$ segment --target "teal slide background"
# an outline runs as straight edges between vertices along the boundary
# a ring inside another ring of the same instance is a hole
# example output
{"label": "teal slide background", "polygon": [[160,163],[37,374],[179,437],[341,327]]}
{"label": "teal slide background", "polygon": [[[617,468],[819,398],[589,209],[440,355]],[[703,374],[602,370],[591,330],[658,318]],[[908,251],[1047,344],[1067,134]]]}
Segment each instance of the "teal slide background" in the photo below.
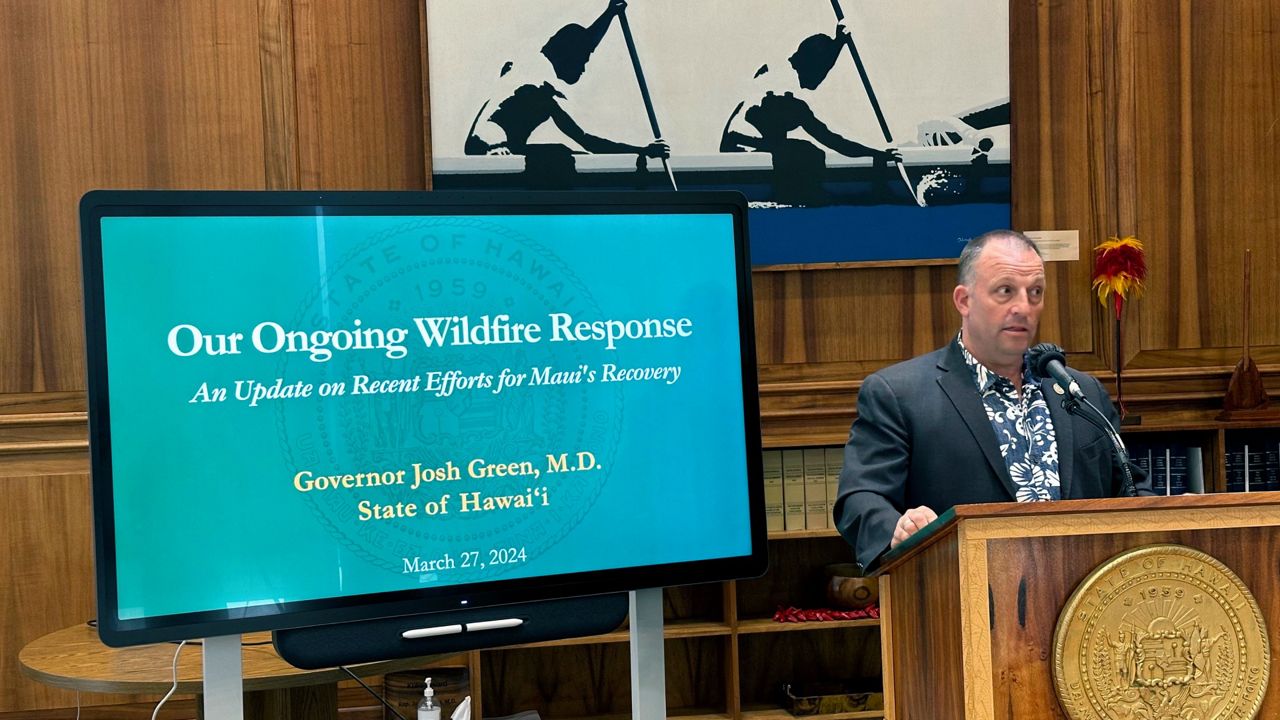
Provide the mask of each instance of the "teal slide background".
{"label": "teal slide background", "polygon": [[[586,216],[386,217],[110,217],[101,221],[120,619],[742,555],[750,548],[732,220],[728,215],[594,215]],[[358,318],[363,328],[407,328],[403,358],[378,350],[346,350],[318,363],[306,352],[259,353],[249,341],[254,326],[269,321],[299,331],[353,329]],[[354,374],[394,380],[454,370],[466,375],[536,369],[596,371],[595,381],[506,388],[368,395],[352,395]],[[543,326],[541,343],[425,347],[413,326],[414,317],[500,315]],[[552,342],[549,312],[568,312],[578,321],[688,317],[693,336],[622,340],[610,351],[602,341]],[[405,485],[298,492],[292,479],[302,469],[319,476],[406,469]],[[209,335],[243,333],[238,354],[177,356],[166,345],[171,328],[187,323]],[[270,384],[346,383],[343,396],[262,400],[256,407],[235,398],[237,382]],[[360,521],[357,503],[440,503],[447,511],[407,518]],[[518,495],[545,488],[533,507],[461,512],[461,494]],[[608,362],[623,368],[679,366],[679,381],[601,382],[600,369]],[[531,461],[541,476],[470,479],[466,464],[476,458],[499,463]],[[411,488],[414,463],[436,468],[449,462],[460,468],[462,479]],[[548,475],[546,455],[594,453],[599,468]],[[224,402],[191,402],[203,384],[229,392]],[[523,550],[523,560],[499,564],[508,549]],[[446,555],[454,566],[420,570]],[[405,571],[415,557],[420,571]]]}

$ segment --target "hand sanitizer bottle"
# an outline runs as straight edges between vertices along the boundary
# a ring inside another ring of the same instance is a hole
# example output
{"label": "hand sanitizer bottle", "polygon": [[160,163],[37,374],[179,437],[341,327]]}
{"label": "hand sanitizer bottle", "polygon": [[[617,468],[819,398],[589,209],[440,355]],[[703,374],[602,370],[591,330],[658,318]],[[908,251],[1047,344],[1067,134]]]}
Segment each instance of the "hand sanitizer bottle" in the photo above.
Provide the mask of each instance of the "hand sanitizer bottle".
{"label": "hand sanitizer bottle", "polygon": [[425,679],[424,697],[420,702],[417,709],[417,720],[440,720],[441,716],[441,709],[434,699],[434,691],[431,685],[431,677]]}

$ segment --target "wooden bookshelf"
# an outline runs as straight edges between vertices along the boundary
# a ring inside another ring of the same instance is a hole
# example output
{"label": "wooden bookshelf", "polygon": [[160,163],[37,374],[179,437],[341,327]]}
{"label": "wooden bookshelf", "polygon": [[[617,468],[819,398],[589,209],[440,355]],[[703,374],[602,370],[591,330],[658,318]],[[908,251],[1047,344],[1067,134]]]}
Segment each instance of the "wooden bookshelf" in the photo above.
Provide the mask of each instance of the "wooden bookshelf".
{"label": "wooden bookshelf", "polygon": [[867,618],[868,619],[822,621],[789,623],[770,620],[750,620],[741,622],[737,628],[737,633],[741,635],[768,633],[795,632],[814,632],[827,631],[846,628],[878,628],[880,623],[879,619]]}
{"label": "wooden bookshelf", "polygon": [[823,538],[838,537],[839,535],[837,530],[833,528],[827,528],[823,529],[786,531],[769,532],[769,540],[790,540],[814,538]]}
{"label": "wooden bookshelf", "polygon": [[[826,607],[824,565],[850,560],[847,547],[834,529],[770,533],[770,571],[759,578],[663,590],[669,718],[684,720],[778,720],[794,718],[784,707],[783,685],[820,680],[871,680],[880,674],[879,619],[784,623],[771,619],[778,606]],[[501,716],[535,708],[545,717],[569,717],[599,720],[630,717],[628,630],[624,627],[613,632],[595,636],[485,650],[465,654],[472,670],[471,693],[483,717]],[[883,718],[883,710],[813,716],[819,720]]]}
{"label": "wooden bookshelf", "polygon": [[[879,719],[884,717],[884,712],[880,710],[839,713],[805,716],[806,719],[821,720],[850,720]],[[747,720],[795,720],[796,716],[780,708],[778,709],[750,710],[742,712],[742,719]]]}
{"label": "wooden bookshelf", "polygon": [[[686,638],[728,636],[734,631],[727,623],[707,622],[685,622],[678,621],[664,623],[664,639],[669,640]],[[548,647],[610,643],[625,643],[630,641],[629,630],[625,628],[613,632],[599,635],[510,646],[501,649],[526,649]]]}

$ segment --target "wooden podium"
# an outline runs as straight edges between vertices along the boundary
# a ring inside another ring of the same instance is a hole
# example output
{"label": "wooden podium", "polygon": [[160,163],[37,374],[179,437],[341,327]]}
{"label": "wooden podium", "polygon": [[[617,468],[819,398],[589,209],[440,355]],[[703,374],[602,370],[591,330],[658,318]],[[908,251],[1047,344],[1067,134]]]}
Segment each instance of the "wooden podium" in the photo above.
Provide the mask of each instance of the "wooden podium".
{"label": "wooden podium", "polygon": [[[1280,493],[1267,492],[957,506],[886,556],[881,569],[882,644],[886,718],[900,720],[1065,718],[1055,692],[1052,670],[1055,628],[1061,611],[1076,588],[1099,565],[1125,551],[1153,544],[1174,543],[1199,550],[1222,562],[1244,582],[1260,606],[1273,652],[1280,648]],[[1271,662],[1268,690],[1257,718],[1280,718],[1280,662]]]}

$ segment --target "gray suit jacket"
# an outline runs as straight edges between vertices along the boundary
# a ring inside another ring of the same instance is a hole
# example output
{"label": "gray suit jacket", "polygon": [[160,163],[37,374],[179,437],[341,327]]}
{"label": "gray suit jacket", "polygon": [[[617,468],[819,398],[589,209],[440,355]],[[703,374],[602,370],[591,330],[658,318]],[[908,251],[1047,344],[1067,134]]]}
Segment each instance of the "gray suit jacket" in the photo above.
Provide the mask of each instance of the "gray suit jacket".
{"label": "gray suit jacket", "polygon": [[[869,570],[889,547],[896,522],[906,509],[926,505],[939,514],[958,504],[1014,501],[1016,491],[972,375],[965,364],[959,344],[954,341],[946,347],[868,375],[858,395],[858,413],[847,442],[834,512],[837,528],[853,548],[857,561]],[[1052,379],[1041,383],[1056,431],[1062,499],[1110,497],[1121,494],[1123,475],[1107,436],[1083,419],[1067,412],[1060,401],[1066,396],[1054,390]],[[1085,395],[1118,428],[1119,420],[1108,395],[1094,376],[1070,370]],[[1130,465],[1139,494],[1151,494],[1144,472]]]}

